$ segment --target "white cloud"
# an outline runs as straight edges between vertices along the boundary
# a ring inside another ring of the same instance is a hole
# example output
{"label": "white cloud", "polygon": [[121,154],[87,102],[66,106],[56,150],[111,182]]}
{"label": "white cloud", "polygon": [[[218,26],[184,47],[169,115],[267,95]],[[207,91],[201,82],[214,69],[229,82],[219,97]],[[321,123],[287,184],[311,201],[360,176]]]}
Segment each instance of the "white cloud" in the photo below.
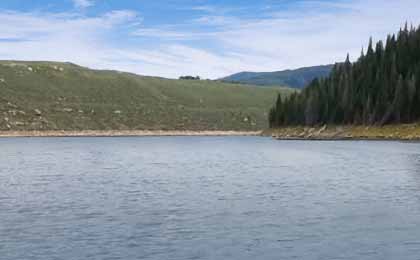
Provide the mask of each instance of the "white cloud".
{"label": "white cloud", "polygon": [[182,39],[190,39],[197,35],[198,34],[193,34],[186,32],[179,32],[174,30],[174,31],[166,29],[150,28],[146,28],[142,29],[139,29],[133,32],[132,35],[137,36],[153,37],[160,38],[168,38],[173,40]]}
{"label": "white cloud", "polygon": [[86,8],[90,7],[94,5],[94,0],[73,0],[73,3],[75,7],[80,8]]}
{"label": "white cloud", "polygon": [[0,39],[18,39],[14,41],[4,40],[0,40],[0,59],[37,60],[69,61],[81,64],[86,66],[101,67],[102,62],[105,61],[112,52],[107,44],[107,35],[112,32],[114,28],[125,24],[136,19],[136,15],[133,11],[112,11],[101,16],[91,18],[87,17],[83,17],[76,14],[48,14],[8,12],[0,12],[0,20],[3,21],[0,25]]}
{"label": "white cloud", "polygon": [[304,2],[293,11],[289,10],[272,13],[274,8],[270,8],[270,14],[265,14],[264,18],[246,18],[230,15],[217,15],[217,13],[208,13],[204,16],[177,24],[143,27],[141,18],[135,12],[127,10],[114,11],[95,17],[85,17],[75,13],[50,14],[42,13],[0,12],[0,59],[39,60],[68,61],[95,68],[123,70],[141,74],[176,78],[184,74],[199,75],[206,78],[216,78],[240,71],[267,71],[330,63],[343,60],[349,51],[354,60],[360,53],[362,46],[367,44],[369,37],[373,36],[375,40],[384,39],[388,33],[393,33],[407,21],[416,25],[420,24],[418,13],[420,2],[416,0],[386,1],[378,0],[353,0],[332,4],[310,1]]}
{"label": "white cloud", "polygon": [[[269,61],[259,68],[260,71],[275,70],[330,63],[343,60],[348,51],[355,60],[360,53],[362,46],[366,44],[371,35],[377,40],[385,38],[388,33],[394,33],[406,20],[415,24],[420,24],[420,19],[417,14],[420,9],[420,2],[416,0],[390,1],[368,0],[370,1],[353,1],[349,3],[330,4],[315,2],[306,2],[295,12],[288,11],[274,13],[271,17],[260,19],[241,19],[223,16],[219,17],[208,16],[197,20],[203,24],[216,24],[222,27],[214,36],[225,49],[234,50],[242,54],[247,62],[250,68],[264,59]],[[253,62],[246,57],[256,56],[258,58]]]}
{"label": "white cloud", "polygon": [[208,12],[212,12],[216,11],[216,8],[212,6],[208,5],[202,5],[200,6],[195,6],[191,8],[191,10],[198,11]]}
{"label": "white cloud", "polygon": [[[172,76],[188,73],[193,75],[198,74],[207,77],[215,78],[243,70],[252,71],[263,71],[278,70],[338,62],[343,60],[348,52],[355,60],[372,35],[375,40],[385,39],[387,34],[394,33],[407,21],[417,25],[420,21],[416,11],[420,9],[420,2],[415,0],[392,1],[372,0],[364,1],[356,0],[343,2],[330,3],[311,1],[302,2],[294,12],[290,10],[277,12],[265,18],[244,18],[211,14],[199,18],[192,21],[189,27],[179,30],[160,28],[145,28],[138,32],[138,36],[177,40],[195,40],[200,39],[205,42],[210,42],[214,44],[210,50],[193,44],[175,45],[171,43],[154,49],[156,55],[165,57],[174,53],[182,53],[186,55],[168,58],[161,62],[151,59],[151,63],[157,66],[160,75]],[[214,28],[213,31],[203,32],[203,28]],[[156,71],[143,70],[155,75]],[[210,10],[210,6],[205,9]],[[177,70],[172,69],[177,66]]]}

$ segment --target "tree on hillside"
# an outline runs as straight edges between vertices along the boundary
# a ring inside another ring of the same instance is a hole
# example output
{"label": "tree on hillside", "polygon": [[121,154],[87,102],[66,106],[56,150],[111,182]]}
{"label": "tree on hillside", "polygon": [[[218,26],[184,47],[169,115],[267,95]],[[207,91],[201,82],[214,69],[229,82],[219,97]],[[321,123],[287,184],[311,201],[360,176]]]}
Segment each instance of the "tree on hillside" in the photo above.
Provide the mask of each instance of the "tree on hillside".
{"label": "tree on hillside", "polygon": [[198,76],[194,77],[195,76],[182,76],[178,79],[183,80],[199,80],[202,79]]}

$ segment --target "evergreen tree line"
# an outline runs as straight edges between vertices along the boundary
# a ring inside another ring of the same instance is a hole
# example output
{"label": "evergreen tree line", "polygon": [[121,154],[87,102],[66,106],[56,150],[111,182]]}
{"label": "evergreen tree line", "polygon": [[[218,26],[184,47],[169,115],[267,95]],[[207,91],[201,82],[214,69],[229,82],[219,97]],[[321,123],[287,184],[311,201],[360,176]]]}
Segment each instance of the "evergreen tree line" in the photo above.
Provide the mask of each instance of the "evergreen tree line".
{"label": "evergreen tree line", "polygon": [[410,123],[420,119],[420,27],[408,29],[407,25],[396,35],[388,35],[385,46],[382,41],[377,42],[374,48],[371,38],[366,54],[362,51],[360,58],[355,62],[351,64],[348,54],[345,63],[337,63],[328,77],[314,80],[300,93],[295,93],[287,97],[278,96],[276,103],[269,113],[269,119],[270,127],[278,127],[288,125],[305,125],[310,126],[322,124],[334,124],[381,125],[395,123]]}

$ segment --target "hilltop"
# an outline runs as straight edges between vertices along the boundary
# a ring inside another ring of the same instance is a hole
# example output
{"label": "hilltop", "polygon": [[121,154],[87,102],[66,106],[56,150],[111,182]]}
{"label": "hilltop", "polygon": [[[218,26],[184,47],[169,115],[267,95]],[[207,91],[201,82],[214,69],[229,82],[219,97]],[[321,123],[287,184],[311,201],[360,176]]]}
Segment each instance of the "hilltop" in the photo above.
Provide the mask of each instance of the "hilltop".
{"label": "hilltop", "polygon": [[308,85],[312,80],[316,78],[320,78],[328,76],[332,69],[334,65],[323,65],[321,66],[317,66],[301,68],[294,70],[288,70],[273,72],[242,72],[220,79],[220,81],[226,82],[246,84],[256,85],[263,86],[288,86],[286,87],[301,89]]}
{"label": "hilltop", "polygon": [[70,63],[11,61],[0,61],[0,130],[26,131],[31,130],[193,130],[257,130],[267,127],[267,113],[278,92],[286,94],[293,91],[289,89],[259,88],[208,81],[174,80],[136,75],[117,71],[93,70]]}

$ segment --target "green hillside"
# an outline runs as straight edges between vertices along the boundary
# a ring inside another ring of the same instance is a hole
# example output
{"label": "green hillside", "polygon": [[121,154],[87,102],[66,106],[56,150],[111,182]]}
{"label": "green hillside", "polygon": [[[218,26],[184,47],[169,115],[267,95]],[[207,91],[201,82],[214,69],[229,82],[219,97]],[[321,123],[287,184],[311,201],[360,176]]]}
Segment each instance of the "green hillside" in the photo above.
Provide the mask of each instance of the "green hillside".
{"label": "green hillside", "polygon": [[291,93],[290,89],[257,88],[209,81],[174,80],[160,78],[139,76],[134,74],[111,71],[92,70],[68,63],[0,61],[0,130],[166,130],[253,130],[266,128],[267,113],[276,96],[276,92]]}

